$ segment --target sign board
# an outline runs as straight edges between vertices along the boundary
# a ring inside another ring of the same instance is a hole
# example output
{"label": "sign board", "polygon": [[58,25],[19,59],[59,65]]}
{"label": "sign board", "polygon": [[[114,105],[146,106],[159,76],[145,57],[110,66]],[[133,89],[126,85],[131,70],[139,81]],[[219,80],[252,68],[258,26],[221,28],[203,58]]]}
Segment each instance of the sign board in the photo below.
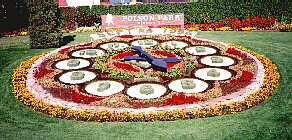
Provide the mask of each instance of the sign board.
{"label": "sign board", "polygon": [[85,6],[89,6],[91,7],[93,5],[100,5],[100,0],[59,0],[59,6],[62,7],[72,7]]}
{"label": "sign board", "polygon": [[183,31],[184,25],[184,15],[183,13],[179,13],[177,14],[141,14],[121,15],[110,15],[112,14],[103,15],[101,16],[102,20],[102,30],[104,31],[106,27],[123,27],[142,26],[150,26],[169,25],[180,25]]}

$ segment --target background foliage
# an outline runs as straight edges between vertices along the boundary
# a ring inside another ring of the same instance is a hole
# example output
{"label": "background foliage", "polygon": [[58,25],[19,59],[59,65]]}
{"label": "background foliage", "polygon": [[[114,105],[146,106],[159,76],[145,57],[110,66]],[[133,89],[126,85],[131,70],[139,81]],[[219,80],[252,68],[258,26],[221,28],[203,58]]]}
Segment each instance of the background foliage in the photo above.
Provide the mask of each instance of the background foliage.
{"label": "background foliage", "polygon": [[[255,16],[274,16],[278,22],[282,22],[291,23],[292,19],[292,2],[288,0],[238,0],[234,1],[230,0],[193,0],[189,3],[166,3],[166,2],[155,4],[150,4],[144,3],[140,5],[132,5],[128,6],[124,5],[116,6],[95,5],[90,8],[89,6],[73,8],[75,7],[60,7],[64,25],[67,29],[72,30],[75,26],[75,21],[80,26],[92,26],[96,23],[100,23],[100,15],[104,15],[108,13],[115,14],[152,14],[156,13],[160,14],[167,13],[184,13],[185,17],[185,24],[197,24],[217,22],[226,18],[238,18],[241,20],[248,16],[252,18]],[[0,24],[1,28],[0,32],[6,32],[29,27],[29,15],[28,9],[32,7],[28,3],[34,0],[5,0],[0,2],[0,4],[4,4],[4,8],[0,8]]]}
{"label": "background foliage", "polygon": [[[292,2],[288,2],[272,1],[268,2],[254,1],[249,2],[241,1],[218,1],[214,2],[202,2],[180,3],[166,3],[152,4],[130,5],[132,6],[125,5],[115,6],[95,5],[91,7],[86,6],[74,8],[75,7],[61,7],[62,14],[65,18],[64,23],[72,22],[73,16],[74,13],[74,20],[80,25],[93,26],[93,22],[100,23],[100,16],[108,13],[113,14],[155,14],[178,13],[184,13],[185,19],[185,24],[196,24],[209,23],[219,21],[225,18],[231,18],[236,17],[240,19],[240,20],[248,16],[252,17],[257,16],[265,17],[272,16],[276,18],[278,22],[283,22],[290,23],[292,19]],[[66,12],[68,11],[76,11],[74,12]],[[68,17],[71,17],[69,21]]]}
{"label": "background foliage", "polygon": [[30,17],[29,20],[30,25],[29,28],[29,33],[31,42],[31,48],[42,48],[59,47],[59,43],[61,38],[61,18],[61,14],[58,7],[58,3],[55,2],[51,0],[45,1],[35,0],[37,1],[31,1],[29,4]]}

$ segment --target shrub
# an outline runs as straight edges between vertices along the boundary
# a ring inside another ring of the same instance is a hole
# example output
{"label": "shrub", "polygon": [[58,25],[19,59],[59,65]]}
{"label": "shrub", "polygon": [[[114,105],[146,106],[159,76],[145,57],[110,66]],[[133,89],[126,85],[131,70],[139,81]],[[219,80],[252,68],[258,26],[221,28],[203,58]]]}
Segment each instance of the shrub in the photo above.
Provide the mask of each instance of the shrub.
{"label": "shrub", "polygon": [[29,30],[30,40],[30,44],[31,48],[40,48],[42,49],[54,47],[59,47],[59,42],[61,38],[61,15],[59,10],[58,3],[53,0],[34,0],[36,1],[31,1],[27,4],[29,5],[30,16],[29,20],[30,24]]}

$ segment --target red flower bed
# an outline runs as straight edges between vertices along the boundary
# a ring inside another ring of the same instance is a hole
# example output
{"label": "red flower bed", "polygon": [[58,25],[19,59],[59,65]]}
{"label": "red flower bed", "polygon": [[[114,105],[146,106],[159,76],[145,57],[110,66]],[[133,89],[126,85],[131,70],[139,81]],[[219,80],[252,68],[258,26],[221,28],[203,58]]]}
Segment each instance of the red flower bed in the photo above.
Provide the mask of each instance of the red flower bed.
{"label": "red flower bed", "polygon": [[211,24],[211,27],[216,28],[224,27],[224,21],[217,21],[219,22],[215,22]]}
{"label": "red flower bed", "polygon": [[119,69],[127,70],[130,71],[139,72],[139,70],[135,68],[131,65],[126,63],[114,62],[113,61],[113,65]]}
{"label": "red flower bed", "polygon": [[[71,48],[72,47],[68,47],[63,49],[62,49],[58,51],[60,54],[65,54],[65,52],[68,52]],[[88,42],[88,43],[76,45],[79,47],[88,46],[92,44],[92,42]]]}
{"label": "red flower bed", "polygon": [[200,98],[195,97],[191,96],[187,96],[183,93],[179,93],[181,94],[176,95],[178,94],[174,94],[172,97],[172,98],[167,99],[164,103],[164,105],[176,105],[187,104],[191,104],[195,102],[199,102],[200,100]]}
{"label": "red flower bed", "polygon": [[236,91],[243,87],[247,86],[250,82],[254,75],[253,74],[253,73],[246,71],[242,71],[242,73],[241,77],[240,77],[236,79],[231,80],[229,84],[222,84],[221,87],[223,94],[223,95],[227,95],[228,94]]}
{"label": "red flower bed", "polygon": [[243,58],[243,65],[247,64],[251,64],[249,63],[253,62],[253,59],[247,56],[247,54],[243,53],[242,53],[234,48],[228,48],[226,52],[230,54],[236,55]]}
{"label": "red flower bed", "polygon": [[220,21],[215,22],[211,23],[199,24],[189,24],[185,25],[186,28],[193,27],[199,27],[199,30],[209,30],[211,27],[214,31],[217,28],[225,27],[229,27],[233,29],[238,30],[244,27],[256,27],[257,29],[261,29],[268,28],[275,24],[276,22],[275,16],[274,18],[273,16],[267,17],[262,17],[258,16],[250,17],[248,16],[241,20],[236,17],[230,18],[226,18]]}
{"label": "red flower bed", "polygon": [[167,70],[169,71],[171,67],[172,67],[177,64],[179,63],[177,62],[168,62],[167,65]]}
{"label": "red flower bed", "polygon": [[253,27],[262,28],[269,27],[275,23],[275,17],[266,17],[268,18],[264,17],[256,16],[251,19],[251,24]]}
{"label": "red flower bed", "polygon": [[46,90],[51,93],[53,97],[60,98],[68,101],[69,100],[72,98],[71,95],[72,92],[71,89],[61,88],[47,88]]}
{"label": "red flower bed", "polygon": [[137,101],[134,101],[133,104],[133,108],[137,108],[135,109],[140,108],[156,107],[160,107],[163,106],[163,103],[159,102],[151,103],[145,103]]}
{"label": "red flower bed", "polygon": [[111,58],[116,59],[121,59],[125,57],[126,56],[132,56],[137,55],[132,51],[127,51],[129,52],[125,52],[119,53],[113,57]]}
{"label": "red flower bed", "polygon": [[191,39],[191,37],[189,36],[176,36],[174,37],[181,38],[186,38]]}
{"label": "red flower bed", "polygon": [[123,36],[119,36],[117,37],[124,38],[133,38],[135,36],[129,35],[121,35]]}
{"label": "red flower bed", "polygon": [[242,52],[237,50],[234,48],[228,48],[226,52],[227,53],[239,56],[243,58],[247,58],[247,55],[243,53]]}
{"label": "red flower bed", "polygon": [[230,83],[232,83],[236,84],[240,82],[249,82],[253,77],[253,73],[246,71],[242,71],[242,76],[240,78],[231,80]]}
{"label": "red flower bed", "polygon": [[59,50],[60,55],[61,54],[64,54],[66,52],[71,48],[69,47]]}
{"label": "red flower bed", "polygon": [[46,75],[51,73],[55,71],[53,70],[49,70],[45,68],[45,66],[47,62],[48,61],[43,61],[41,64],[40,68],[36,71],[35,70],[34,77],[37,79],[39,79],[45,76]]}
{"label": "red flower bed", "polygon": [[237,29],[241,28],[241,22],[238,18],[234,17],[235,18],[226,18],[223,20],[226,24],[227,26],[233,28],[233,29]]}
{"label": "red flower bed", "polygon": [[173,53],[167,51],[159,50],[155,50],[151,51],[151,52],[157,55],[160,55],[170,57],[175,57],[177,56]]}
{"label": "red flower bed", "polygon": [[80,103],[89,104],[92,102],[99,101],[103,99],[104,99],[104,98],[92,96],[93,97],[83,95],[80,93],[74,90],[72,92],[72,101],[76,103]]}
{"label": "red flower bed", "polygon": [[133,107],[136,108],[141,108],[154,107],[152,106],[158,107],[170,105],[178,105],[187,104],[191,104],[195,102],[199,102],[200,100],[199,98],[190,96],[185,96],[184,92],[179,94],[175,94],[170,98],[166,100],[163,102],[147,103],[140,102],[138,101],[134,101],[133,103]]}

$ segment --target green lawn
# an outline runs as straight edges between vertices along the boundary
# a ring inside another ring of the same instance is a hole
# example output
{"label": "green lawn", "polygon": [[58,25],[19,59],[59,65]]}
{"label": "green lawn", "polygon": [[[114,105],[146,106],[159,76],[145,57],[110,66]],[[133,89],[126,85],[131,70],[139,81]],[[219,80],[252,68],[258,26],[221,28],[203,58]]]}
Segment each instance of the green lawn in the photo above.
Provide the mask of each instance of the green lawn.
{"label": "green lawn", "polygon": [[[258,53],[263,54],[272,60],[278,67],[281,75],[280,84],[275,93],[270,99],[257,106],[237,114],[191,120],[181,120],[169,122],[113,122],[99,123],[57,119],[41,113],[31,111],[31,110],[13,97],[11,86],[11,76],[13,71],[20,62],[34,56],[54,49],[41,50],[39,49],[30,50],[28,45],[30,40],[26,37],[0,38],[0,69],[1,73],[0,80],[1,83],[0,88],[0,139],[22,139],[26,140],[37,139],[100,139],[145,139],[149,140],[156,139],[175,139],[179,140],[192,139],[245,139],[292,139],[292,57],[292,33],[268,32],[267,33],[257,32],[199,32],[198,37],[213,40],[233,43],[237,45],[241,45]],[[71,44],[88,41],[90,40],[89,33],[78,33]]]}

